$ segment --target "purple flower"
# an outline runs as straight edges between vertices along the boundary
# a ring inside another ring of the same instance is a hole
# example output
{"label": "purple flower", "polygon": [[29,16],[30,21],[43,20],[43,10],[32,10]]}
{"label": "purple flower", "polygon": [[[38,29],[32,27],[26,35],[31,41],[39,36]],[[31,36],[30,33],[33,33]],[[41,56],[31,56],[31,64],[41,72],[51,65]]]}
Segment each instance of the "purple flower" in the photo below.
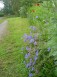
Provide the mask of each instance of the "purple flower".
{"label": "purple flower", "polygon": [[25,33],[23,37],[27,37],[27,33],[26,35]]}
{"label": "purple flower", "polygon": [[29,63],[25,66],[28,68],[31,66],[31,63]]}
{"label": "purple flower", "polygon": [[34,58],[34,60],[35,62],[38,58],[36,55]]}
{"label": "purple flower", "polygon": [[34,71],[34,69],[36,68],[32,67],[32,71]]}
{"label": "purple flower", "polygon": [[36,16],[36,19],[40,17]]}
{"label": "purple flower", "polygon": [[30,55],[30,53],[27,53],[25,56],[26,60]]}
{"label": "purple flower", "polygon": [[28,68],[29,68],[30,64],[29,63],[25,66]]}
{"label": "purple flower", "polygon": [[32,39],[32,36],[27,36],[28,41],[29,40]]}
{"label": "purple flower", "polygon": [[37,45],[37,42],[35,40],[34,45]]}
{"label": "purple flower", "polygon": [[30,26],[30,29],[34,31],[36,30],[36,27],[34,26]]}
{"label": "purple flower", "polygon": [[48,51],[48,52],[52,50],[51,49],[49,46]]}
{"label": "purple flower", "polygon": [[27,46],[26,49],[27,51],[31,51],[31,48]]}
{"label": "purple flower", "polygon": [[29,73],[29,77],[33,77],[33,74],[31,73]]}
{"label": "purple flower", "polygon": [[30,63],[32,64],[32,59],[30,59]]}
{"label": "purple flower", "polygon": [[30,36],[26,34],[24,34],[24,42],[26,42],[28,40],[32,39],[32,36]]}
{"label": "purple flower", "polygon": [[35,51],[36,55],[37,57],[38,55],[38,50]]}
{"label": "purple flower", "polygon": [[28,69],[31,65],[32,67],[32,59],[30,59],[30,61],[26,66]]}
{"label": "purple flower", "polygon": [[35,65],[36,61],[34,61],[33,63],[33,67]]}
{"label": "purple flower", "polygon": [[34,43],[34,39],[32,39],[31,38],[30,43]]}

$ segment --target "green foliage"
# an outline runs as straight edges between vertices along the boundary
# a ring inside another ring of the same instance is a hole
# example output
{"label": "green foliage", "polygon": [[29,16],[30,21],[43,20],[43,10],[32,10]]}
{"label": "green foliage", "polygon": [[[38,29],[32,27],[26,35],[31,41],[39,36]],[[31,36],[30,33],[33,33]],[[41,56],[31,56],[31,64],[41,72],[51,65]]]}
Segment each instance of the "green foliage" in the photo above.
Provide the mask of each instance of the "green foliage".
{"label": "green foliage", "polygon": [[[56,18],[57,14],[56,16],[57,12],[54,11],[54,8],[51,2],[51,5],[49,1],[48,3],[48,7],[47,4],[47,2],[46,2],[42,4],[39,4],[41,5],[31,7],[29,11],[28,12],[28,17],[30,24],[30,25],[34,26],[32,25],[37,26],[38,29],[37,33],[38,31],[38,48],[40,49],[39,56],[39,60],[38,60],[36,65],[37,67],[40,71],[38,75],[34,77],[39,77],[37,76],[42,77],[56,77],[55,74],[54,62],[55,58],[57,59],[56,57],[57,53],[57,50],[56,52],[57,49],[56,45],[57,46],[56,42],[57,40],[57,35],[56,37],[57,33],[56,35],[57,31],[57,30],[56,26],[57,22],[56,23],[57,18]],[[47,48],[50,47],[51,49],[51,51],[49,55],[47,54],[46,53],[47,50],[45,49]],[[51,56],[54,55],[54,56],[55,57]],[[56,53],[56,55],[53,54],[55,54]]]}
{"label": "green foliage", "polygon": [[5,14],[0,12],[0,17],[3,17],[4,15]]}

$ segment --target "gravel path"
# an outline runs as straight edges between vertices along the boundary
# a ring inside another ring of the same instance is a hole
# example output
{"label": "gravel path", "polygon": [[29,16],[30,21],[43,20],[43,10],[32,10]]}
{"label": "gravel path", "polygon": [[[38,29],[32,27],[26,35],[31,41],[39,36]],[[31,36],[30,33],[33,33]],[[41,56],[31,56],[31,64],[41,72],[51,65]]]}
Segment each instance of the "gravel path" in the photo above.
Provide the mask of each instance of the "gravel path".
{"label": "gravel path", "polygon": [[6,30],[7,26],[6,28],[8,21],[6,20],[1,24],[0,25],[0,39],[6,32]]}

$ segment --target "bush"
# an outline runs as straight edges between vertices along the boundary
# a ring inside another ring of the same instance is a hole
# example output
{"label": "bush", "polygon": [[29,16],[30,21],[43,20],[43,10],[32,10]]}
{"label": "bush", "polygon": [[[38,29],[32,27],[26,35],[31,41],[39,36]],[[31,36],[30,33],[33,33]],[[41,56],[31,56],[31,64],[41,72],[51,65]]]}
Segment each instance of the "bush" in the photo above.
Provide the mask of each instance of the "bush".
{"label": "bush", "polygon": [[4,13],[0,13],[0,17],[3,17],[4,15]]}
{"label": "bush", "polygon": [[23,6],[23,7],[20,8],[19,12],[21,17],[27,17],[27,13],[26,15],[27,11],[27,8]]}

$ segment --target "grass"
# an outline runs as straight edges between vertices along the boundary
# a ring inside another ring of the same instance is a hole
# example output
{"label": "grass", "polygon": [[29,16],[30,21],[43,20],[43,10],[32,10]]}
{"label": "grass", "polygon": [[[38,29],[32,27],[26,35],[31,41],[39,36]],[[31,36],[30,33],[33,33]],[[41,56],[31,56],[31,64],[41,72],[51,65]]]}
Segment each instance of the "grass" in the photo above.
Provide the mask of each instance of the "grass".
{"label": "grass", "polygon": [[5,18],[1,18],[0,21],[0,25],[5,19]]}
{"label": "grass", "polygon": [[24,33],[29,33],[29,28],[28,30],[29,24],[26,18],[20,19],[22,18],[8,18],[8,33],[6,37],[5,36],[3,41],[2,39],[0,42],[0,77],[24,77],[22,76],[27,77],[27,71],[26,73],[27,69],[25,68],[24,61],[24,57],[25,51],[23,55],[21,49],[21,48],[24,44],[23,45],[23,41],[21,37],[22,37]]}

